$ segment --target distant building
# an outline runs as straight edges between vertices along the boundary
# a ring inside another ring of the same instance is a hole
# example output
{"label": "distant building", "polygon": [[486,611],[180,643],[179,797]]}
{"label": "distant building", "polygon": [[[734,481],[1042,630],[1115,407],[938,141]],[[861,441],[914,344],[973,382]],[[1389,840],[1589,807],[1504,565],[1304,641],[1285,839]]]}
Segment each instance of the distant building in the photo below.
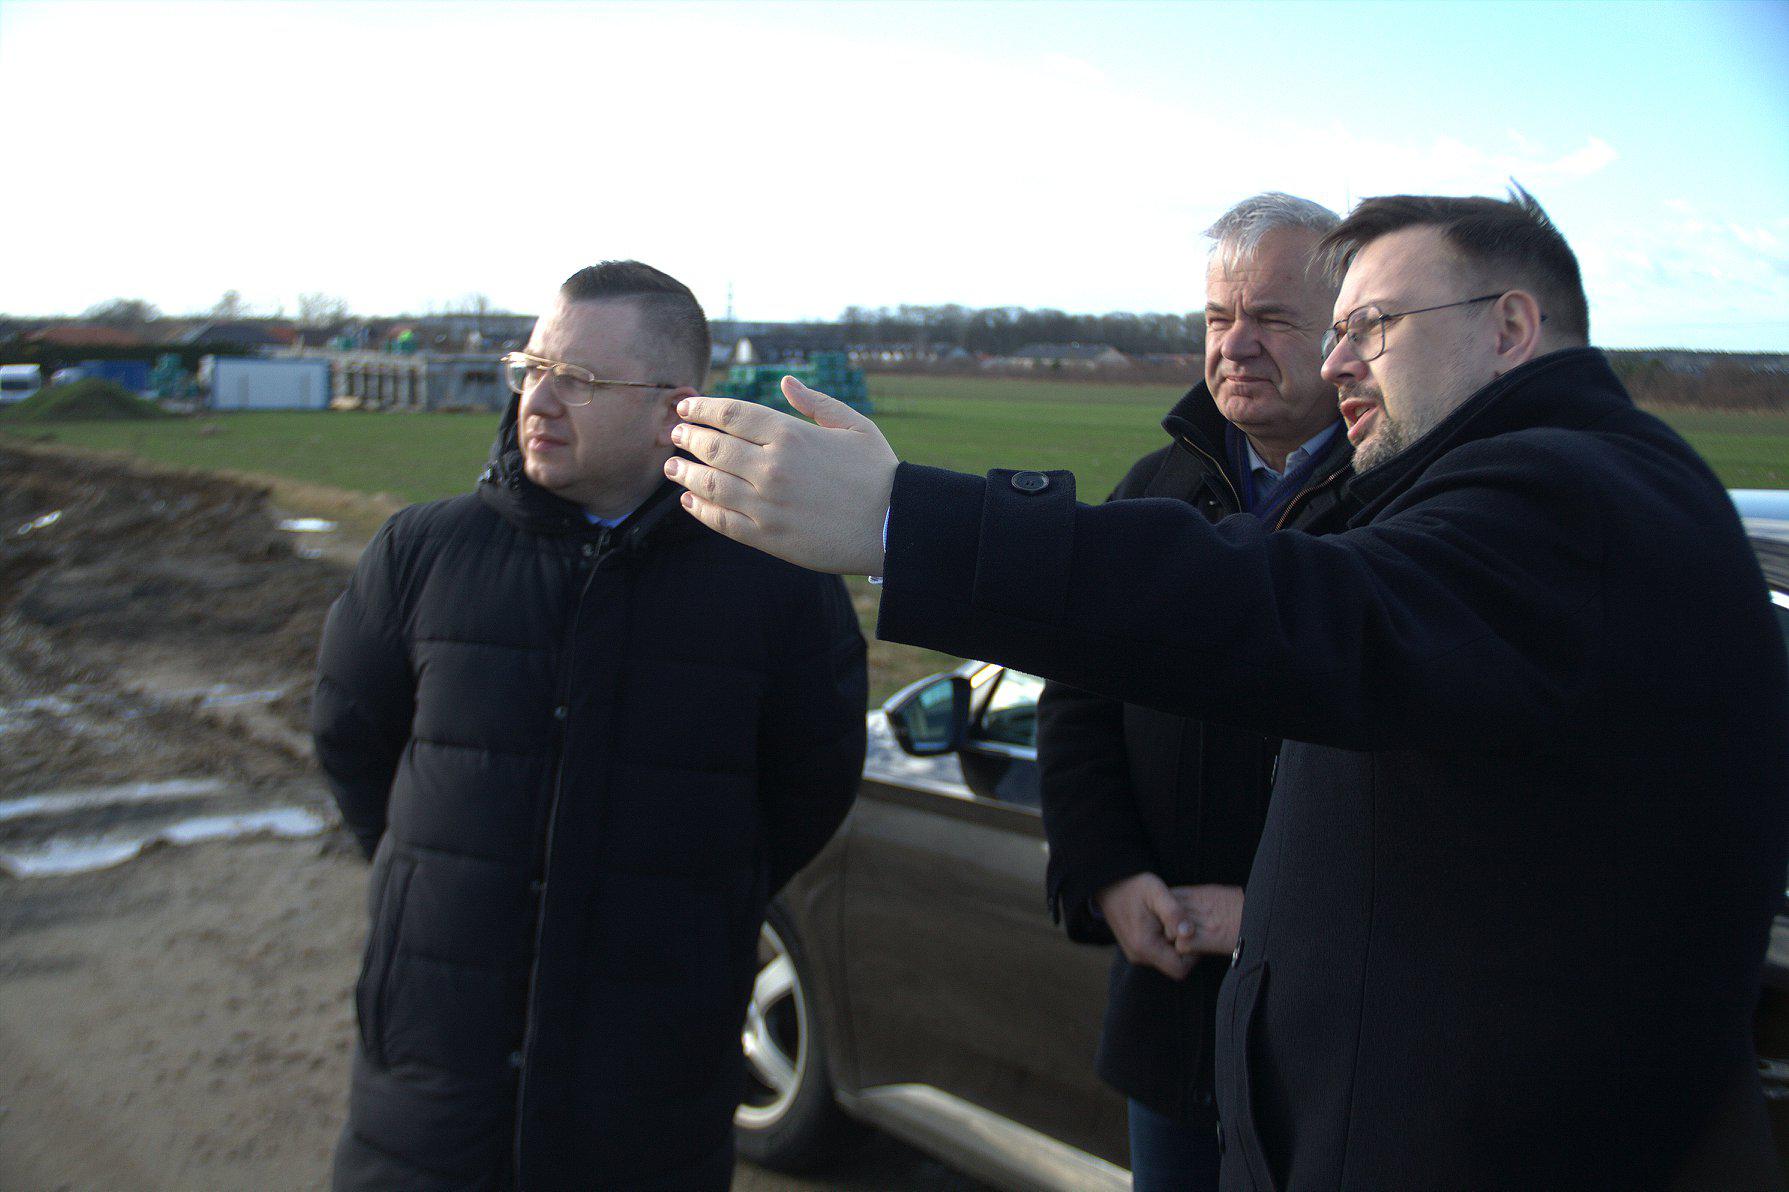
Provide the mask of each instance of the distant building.
{"label": "distant building", "polygon": [[146,346],[149,342],[141,332],[101,325],[68,323],[54,325],[23,335],[24,342],[62,348],[133,348]]}
{"label": "distant building", "polygon": [[1789,354],[1761,352],[1731,352],[1678,349],[1615,349],[1606,351],[1611,360],[1619,367],[1624,365],[1632,367],[1654,365],[1676,374],[1700,376],[1713,366],[1724,365],[1773,374],[1789,374]]}
{"label": "distant building", "polygon": [[504,313],[431,315],[407,320],[401,325],[412,331],[419,348],[437,352],[470,352],[489,351],[495,354],[524,345],[532,331],[537,316]]}
{"label": "distant building", "polygon": [[300,349],[292,355],[329,362],[332,403],[377,409],[421,412],[460,409],[497,411],[505,408],[511,395],[494,353],[439,353],[423,350],[408,355],[374,351],[340,351]]}
{"label": "distant building", "polygon": [[807,360],[819,353],[847,351],[845,328],[838,324],[816,323],[775,323],[716,320],[709,324],[714,347],[710,364],[717,366],[736,364],[769,364]]}
{"label": "distant building", "polygon": [[190,348],[251,350],[291,346],[297,342],[297,330],[288,323],[270,320],[211,320],[198,324],[175,341],[181,346]]}
{"label": "distant building", "polygon": [[1051,370],[1074,369],[1094,370],[1129,366],[1131,362],[1129,357],[1109,345],[1071,343],[1067,344],[1027,344],[1008,356],[993,358],[991,362],[1000,366]]}

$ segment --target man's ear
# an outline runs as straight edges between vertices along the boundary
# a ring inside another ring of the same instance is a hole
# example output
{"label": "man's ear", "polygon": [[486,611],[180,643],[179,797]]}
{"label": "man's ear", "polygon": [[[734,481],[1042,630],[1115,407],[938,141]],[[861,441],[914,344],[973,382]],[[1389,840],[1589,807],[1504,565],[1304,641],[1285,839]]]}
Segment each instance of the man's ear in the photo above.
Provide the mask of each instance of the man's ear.
{"label": "man's ear", "polygon": [[1525,290],[1511,290],[1496,301],[1492,312],[1496,337],[1495,348],[1496,366],[1495,375],[1500,376],[1542,353],[1544,314],[1537,299]]}
{"label": "man's ear", "polygon": [[661,397],[659,411],[655,426],[655,444],[661,447],[672,447],[671,431],[681,420],[676,412],[676,405],[685,398],[700,395],[699,390],[690,386],[683,386]]}

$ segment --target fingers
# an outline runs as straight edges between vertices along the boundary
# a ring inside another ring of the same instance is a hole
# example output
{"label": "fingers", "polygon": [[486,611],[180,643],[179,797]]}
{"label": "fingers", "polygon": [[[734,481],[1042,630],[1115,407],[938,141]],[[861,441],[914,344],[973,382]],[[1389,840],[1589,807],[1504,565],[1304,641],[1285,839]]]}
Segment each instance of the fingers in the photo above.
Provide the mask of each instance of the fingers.
{"label": "fingers", "polygon": [[810,417],[820,426],[835,429],[863,429],[874,425],[872,421],[846,404],[820,391],[812,389],[793,376],[785,376],[781,383],[783,393],[791,406]]}
{"label": "fingers", "polygon": [[1133,964],[1151,967],[1176,980],[1184,978],[1196,962],[1195,956],[1181,954],[1174,944],[1174,931],[1181,919],[1179,903],[1155,874],[1139,874],[1105,888],[1099,895],[1100,905],[1126,957]]}
{"label": "fingers", "polygon": [[752,519],[738,512],[704,500],[692,493],[686,491],[680,499],[683,508],[706,526],[727,537],[749,546],[758,546],[758,526]]}
{"label": "fingers", "polygon": [[1182,934],[1191,934],[1191,923],[1185,907],[1169,888],[1159,884],[1146,891],[1146,904],[1150,912],[1160,924],[1161,933],[1166,940],[1173,940]]}
{"label": "fingers", "polygon": [[756,490],[745,480],[726,471],[674,456],[665,463],[664,472],[667,478],[681,485],[700,500],[730,512],[750,516],[756,507]]}
{"label": "fingers", "polygon": [[[704,464],[737,477],[749,483],[753,480],[752,466],[754,455],[763,455],[763,448],[713,429],[688,423],[680,423],[671,429],[672,442],[695,457]],[[671,474],[667,466],[667,475]]]}
{"label": "fingers", "polygon": [[802,425],[797,419],[754,403],[714,397],[692,396],[678,402],[677,411],[683,421],[713,427],[732,436],[762,445],[770,441],[778,432]]}
{"label": "fingers", "polygon": [[1197,957],[1181,954],[1147,919],[1128,930],[1115,930],[1115,935],[1125,956],[1132,964],[1152,967],[1175,979],[1184,976],[1191,968]]}
{"label": "fingers", "polygon": [[1141,958],[1130,957],[1133,963],[1146,964],[1174,980],[1183,979],[1191,970],[1197,960],[1196,956],[1180,954],[1163,940],[1155,940]]}
{"label": "fingers", "polygon": [[1181,920],[1172,934],[1176,951],[1184,955],[1224,954],[1233,951],[1239,931],[1244,894],[1240,887],[1206,884],[1174,887],[1169,892],[1181,910]]}
{"label": "fingers", "polygon": [[1173,942],[1174,952],[1184,957],[1193,957],[1201,954],[1202,950],[1199,945],[1198,933],[1195,925],[1183,922],[1176,931]]}

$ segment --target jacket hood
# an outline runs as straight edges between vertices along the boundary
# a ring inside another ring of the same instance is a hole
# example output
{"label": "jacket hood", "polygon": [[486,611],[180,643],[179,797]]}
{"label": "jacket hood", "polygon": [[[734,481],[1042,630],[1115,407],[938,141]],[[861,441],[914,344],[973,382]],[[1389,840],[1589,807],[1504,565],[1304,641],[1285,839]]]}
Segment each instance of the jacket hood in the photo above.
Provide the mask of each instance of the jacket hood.
{"label": "jacket hood", "polygon": [[[502,417],[484,470],[479,476],[477,490],[484,503],[517,528],[546,536],[586,535],[599,536],[609,529],[589,521],[582,507],[535,484],[525,476],[519,438],[519,396],[512,396]],[[700,531],[702,525],[684,511],[679,501],[682,489],[667,479],[611,533],[612,549],[637,549],[649,538],[683,537]]]}
{"label": "jacket hood", "polygon": [[1585,347],[1563,349],[1531,360],[1478,390],[1448,417],[1404,451],[1373,470],[1349,480],[1345,498],[1354,511],[1350,525],[1364,525],[1441,456],[1466,443],[1514,431],[1545,428],[1580,429],[1634,404],[1600,349]]}

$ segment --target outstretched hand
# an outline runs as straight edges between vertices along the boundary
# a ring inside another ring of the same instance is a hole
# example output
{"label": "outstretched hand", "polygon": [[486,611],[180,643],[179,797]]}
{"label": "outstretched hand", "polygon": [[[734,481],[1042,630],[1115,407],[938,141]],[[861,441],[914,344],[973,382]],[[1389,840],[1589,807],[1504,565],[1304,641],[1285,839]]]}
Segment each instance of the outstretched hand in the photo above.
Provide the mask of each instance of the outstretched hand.
{"label": "outstretched hand", "polygon": [[790,405],[814,420],[810,423],[750,402],[699,396],[686,398],[677,405],[684,422],[673,429],[672,440],[698,462],[674,456],[665,465],[665,475],[688,490],[681,502],[695,517],[719,533],[803,567],[842,574],[881,574],[883,553],[882,532],[898,460],[875,424],[845,404],[785,376],[781,388]]}

